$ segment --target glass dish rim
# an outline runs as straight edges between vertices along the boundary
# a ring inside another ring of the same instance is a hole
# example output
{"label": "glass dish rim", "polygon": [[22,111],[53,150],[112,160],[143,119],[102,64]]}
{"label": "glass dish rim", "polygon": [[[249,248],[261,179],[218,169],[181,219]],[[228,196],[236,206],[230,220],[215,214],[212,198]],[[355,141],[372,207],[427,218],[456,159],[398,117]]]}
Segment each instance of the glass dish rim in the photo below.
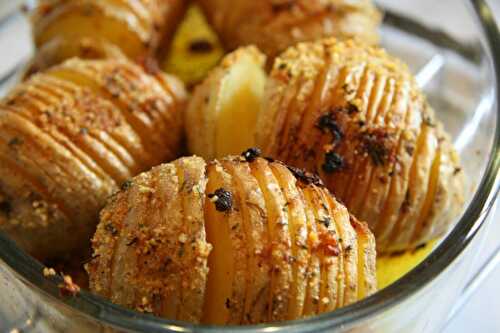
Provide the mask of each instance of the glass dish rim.
{"label": "glass dish rim", "polygon": [[268,332],[296,330],[313,331],[320,329],[330,329],[341,326],[348,327],[360,321],[376,315],[385,310],[393,307],[421,290],[454,262],[467,247],[481,227],[499,191],[498,174],[500,163],[500,42],[500,33],[493,17],[491,9],[485,0],[467,0],[480,25],[483,33],[483,45],[490,57],[494,70],[497,113],[493,146],[490,152],[486,169],[480,184],[463,215],[454,228],[436,249],[420,264],[395,283],[363,300],[332,312],[305,319],[276,323],[247,326],[208,326],[163,319],[125,309],[87,291],[82,291],[75,297],[61,297],[58,286],[62,281],[60,277],[48,279],[43,277],[43,265],[18,248],[13,242],[0,232],[0,259],[24,282],[51,298],[60,305],[66,306],[93,321],[121,329],[157,332],[175,331],[180,332],[211,332],[228,331],[251,332]]}

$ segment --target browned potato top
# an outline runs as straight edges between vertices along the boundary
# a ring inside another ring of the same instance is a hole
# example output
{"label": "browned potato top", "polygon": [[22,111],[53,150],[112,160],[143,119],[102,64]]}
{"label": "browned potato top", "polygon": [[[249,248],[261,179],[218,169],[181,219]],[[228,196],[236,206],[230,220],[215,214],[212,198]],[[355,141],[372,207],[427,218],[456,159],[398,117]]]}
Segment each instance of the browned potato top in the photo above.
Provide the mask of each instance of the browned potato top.
{"label": "browned potato top", "polygon": [[38,74],[15,88],[0,104],[0,201],[0,227],[10,235],[22,247],[39,258],[44,258],[79,249],[88,243],[98,219],[98,213],[108,197],[127,179],[156,164],[176,158],[179,154],[182,134],[182,121],[181,112],[185,102],[185,93],[180,83],[174,78],[160,74],[149,75],[137,66],[127,61],[84,61],[74,59],[43,73]]}
{"label": "browned potato top", "polygon": [[214,324],[251,324],[300,318],[336,309],[372,294],[375,290],[375,245],[373,236],[365,224],[350,216],[345,207],[335,200],[317,177],[278,162],[272,162],[258,157],[258,151],[253,148],[240,157],[229,157],[207,163],[199,157],[187,157],[157,167],[132,179],[122,190],[113,196],[101,214],[101,220],[93,239],[94,257],[87,267],[91,290],[120,305],[167,318]]}
{"label": "browned potato top", "polygon": [[356,37],[365,42],[373,44],[377,43],[379,38],[377,30],[381,20],[381,15],[371,0],[358,0],[354,1],[344,0],[256,0],[198,0],[215,29],[220,35],[226,47],[230,49],[235,49],[240,46],[255,44],[267,55],[272,59],[282,51],[298,42],[312,40],[332,36],[340,38],[349,38]]}
{"label": "browned potato top", "polygon": [[142,61],[165,51],[167,47],[166,42],[172,35],[186,8],[188,2],[181,0],[40,0],[32,16],[33,32],[36,46],[39,51],[35,56],[30,72],[35,72],[53,65],[72,57],[77,57],[89,59],[98,58],[113,58],[124,55],[135,61]]}
{"label": "browned potato top", "polygon": [[256,130],[257,142],[266,154],[296,166],[318,173],[332,191],[349,209],[354,215],[368,222],[377,239],[377,248],[382,251],[398,251],[417,246],[442,234],[461,208],[463,201],[463,172],[449,138],[405,65],[379,48],[370,47],[353,40],[343,42],[333,39],[326,39],[321,41],[301,44],[289,49],[276,60],[268,81],[263,110],[260,114]]}

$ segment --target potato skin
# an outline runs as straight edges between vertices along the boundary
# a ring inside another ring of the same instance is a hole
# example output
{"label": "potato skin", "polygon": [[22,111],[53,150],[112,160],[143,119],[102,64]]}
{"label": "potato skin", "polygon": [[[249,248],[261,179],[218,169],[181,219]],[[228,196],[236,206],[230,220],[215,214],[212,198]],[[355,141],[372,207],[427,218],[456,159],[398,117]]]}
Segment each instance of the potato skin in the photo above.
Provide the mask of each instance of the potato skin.
{"label": "potato skin", "polygon": [[[128,61],[93,61],[71,60],[44,73],[39,73],[15,88],[0,104],[0,139],[3,143],[0,153],[1,166],[0,197],[3,208],[0,212],[0,228],[8,234],[24,249],[41,260],[79,250],[86,247],[98,221],[98,213],[108,198],[125,180],[158,163],[178,157],[182,132],[182,119],[180,115],[185,104],[185,94],[177,82],[172,81],[174,88],[167,91],[169,78],[156,79]],[[102,78],[102,89],[112,89],[108,96],[81,83],[54,75],[84,68],[94,73],[94,78]],[[149,120],[149,126],[139,126],[134,117],[147,120],[154,116],[159,119],[154,123]],[[134,80],[135,84],[127,88],[115,82],[119,80]],[[121,104],[117,102],[121,93],[127,104]],[[115,83],[110,81],[105,78],[113,78]]]}
{"label": "potato skin", "polygon": [[442,234],[451,221],[459,212],[463,203],[463,176],[457,154],[453,149],[449,136],[444,131],[407,68],[402,62],[388,55],[382,49],[366,46],[354,40],[342,42],[331,38],[312,43],[303,43],[288,50],[276,60],[266,90],[265,104],[257,125],[256,139],[265,154],[320,175],[328,187],[347,207],[352,214],[368,222],[377,239],[377,249],[382,252],[391,252],[414,248]]}
{"label": "potato skin", "polygon": [[[254,324],[300,318],[333,310],[372,294],[375,290],[375,239],[365,224],[350,216],[345,207],[334,199],[318,178],[297,169],[263,159],[234,156],[205,163],[201,158],[192,156],[159,166],[132,179],[127,186],[113,196],[101,214],[101,220],[93,239],[94,257],[86,268],[89,273],[91,290],[120,305],[159,316],[209,324]],[[188,300],[179,294],[179,285],[182,294],[187,286],[196,286]],[[165,311],[166,303],[176,308]],[[180,174],[191,175],[188,182]],[[191,222],[189,229],[185,229],[186,220]],[[315,277],[305,272],[316,272]],[[342,282],[342,288],[337,286],[337,281]]]}
{"label": "potato skin", "polygon": [[255,44],[271,59],[287,48],[299,42],[313,40],[326,37],[349,38],[356,37],[367,43],[374,44],[378,42],[379,38],[377,30],[381,20],[381,15],[374,5],[371,0],[349,1],[341,0],[296,0],[292,1],[264,0],[257,1],[249,0],[230,1],[226,0],[197,0],[200,4],[214,28],[219,34],[225,46],[229,49],[235,49],[240,46]]}
{"label": "potato skin", "polygon": [[[36,55],[28,73],[35,72],[59,63],[69,58],[74,57],[89,59],[113,58],[124,55],[135,61],[140,61],[166,52],[165,42],[171,37],[187,6],[187,2],[183,0],[78,0],[74,1],[58,0],[41,0],[32,16],[32,21],[35,44],[39,51]],[[90,25],[85,29],[80,29],[79,24],[85,22]]]}

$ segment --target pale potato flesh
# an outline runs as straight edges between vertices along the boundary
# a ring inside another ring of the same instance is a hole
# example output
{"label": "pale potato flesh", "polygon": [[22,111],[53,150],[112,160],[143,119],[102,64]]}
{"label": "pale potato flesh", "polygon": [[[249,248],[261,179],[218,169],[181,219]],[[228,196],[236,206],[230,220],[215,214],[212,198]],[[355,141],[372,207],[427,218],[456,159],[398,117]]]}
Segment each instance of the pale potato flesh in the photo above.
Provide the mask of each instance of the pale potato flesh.
{"label": "pale potato flesh", "polygon": [[199,155],[205,158],[218,158],[233,154],[238,154],[254,145],[254,138],[255,126],[260,110],[266,79],[266,75],[263,69],[264,61],[263,55],[254,47],[247,47],[238,50],[226,56],[222,61],[195,90],[186,113],[186,126],[188,147],[191,153]]}
{"label": "pale potato flesh", "polygon": [[[255,324],[297,319],[334,310],[372,294],[376,289],[374,239],[366,225],[351,217],[344,206],[337,202],[317,178],[298,169],[289,168],[279,162],[271,162],[261,158],[230,157],[206,163],[199,157],[187,157],[158,167],[131,180],[128,185],[115,195],[101,214],[101,221],[93,239],[94,257],[87,267],[91,289],[119,304],[166,318],[221,325]],[[201,246],[190,248],[193,243]]]}

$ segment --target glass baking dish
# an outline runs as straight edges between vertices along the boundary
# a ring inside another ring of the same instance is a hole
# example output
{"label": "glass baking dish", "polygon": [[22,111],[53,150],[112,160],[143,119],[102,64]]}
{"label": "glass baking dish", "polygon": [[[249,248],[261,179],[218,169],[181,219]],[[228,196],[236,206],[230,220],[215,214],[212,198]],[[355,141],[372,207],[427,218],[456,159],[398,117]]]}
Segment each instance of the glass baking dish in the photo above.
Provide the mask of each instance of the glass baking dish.
{"label": "glass baking dish", "polygon": [[[447,14],[452,17],[468,10],[463,19],[428,22],[425,10],[416,10],[440,5],[432,0],[414,2],[400,1],[409,4],[406,11],[387,9],[382,34],[384,47],[407,62],[416,75],[419,83],[426,92],[432,105],[454,139],[454,143],[460,153],[467,177],[468,195],[466,207],[456,225],[436,246],[432,253],[420,264],[398,281],[367,299],[334,312],[303,320],[255,326],[221,328],[195,325],[156,318],[124,309],[84,291],[75,296],[62,296],[59,290],[60,278],[47,279],[42,275],[43,266],[20,250],[6,237],[0,233],[0,332],[107,332],[111,331],[152,332],[217,332],[230,331],[253,332],[312,332],[327,331],[352,332],[435,332],[440,330],[459,305],[463,302],[492,266],[500,261],[499,256],[492,257],[489,265],[468,280],[470,267],[479,250],[483,236],[487,231],[499,187],[498,169],[500,162],[500,111],[498,103],[500,91],[497,81],[500,76],[500,35],[491,10],[485,0],[454,1],[454,6],[447,8]],[[0,72],[0,94],[5,93],[16,81],[31,52],[29,33],[14,38],[24,38],[22,51],[15,53],[5,37],[12,24],[21,24],[20,31],[28,31],[26,22],[19,13],[0,19],[0,49],[13,57],[5,60],[9,65],[8,69]]]}

